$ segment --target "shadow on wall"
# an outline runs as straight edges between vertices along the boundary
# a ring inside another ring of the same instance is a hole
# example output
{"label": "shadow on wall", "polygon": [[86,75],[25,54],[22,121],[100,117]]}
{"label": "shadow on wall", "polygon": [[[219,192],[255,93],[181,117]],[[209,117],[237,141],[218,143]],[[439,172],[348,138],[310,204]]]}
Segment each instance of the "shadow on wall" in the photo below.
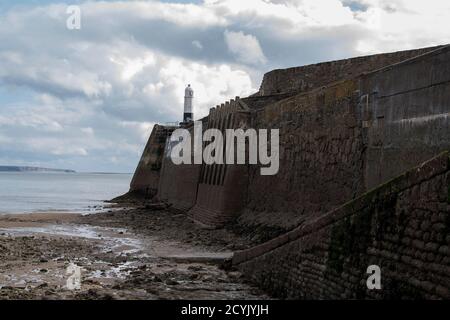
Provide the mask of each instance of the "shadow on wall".
{"label": "shadow on wall", "polygon": [[[254,282],[278,297],[294,299],[450,299],[450,293],[450,162],[449,153],[445,152],[437,157],[329,213],[313,218],[300,227],[268,242],[253,248],[234,253],[233,264]],[[366,270],[371,264],[381,267],[381,290],[369,290],[365,281],[368,277]]]}
{"label": "shadow on wall", "polygon": [[[259,166],[193,165],[174,166],[163,155],[165,142],[173,127],[155,126],[132,181],[131,190],[143,190],[168,202],[178,209],[187,210],[193,219],[205,225],[217,227],[237,218],[238,229],[245,233],[261,233],[264,240],[292,229],[311,218],[329,211],[347,201],[355,198],[371,188],[432,157],[442,151],[450,149],[449,121],[450,105],[450,47],[446,46],[343,60],[303,67],[272,71],[266,75],[259,95],[233,100],[210,110],[209,116],[203,119],[203,128],[235,128],[241,125],[257,129],[280,129],[280,170],[276,176],[261,176]],[[301,71],[310,70],[308,92],[299,92],[296,84],[304,75]],[[286,89],[280,95],[270,90],[278,86]],[[397,63],[369,73],[360,74],[392,63]],[[342,77],[351,79],[338,82]]]}

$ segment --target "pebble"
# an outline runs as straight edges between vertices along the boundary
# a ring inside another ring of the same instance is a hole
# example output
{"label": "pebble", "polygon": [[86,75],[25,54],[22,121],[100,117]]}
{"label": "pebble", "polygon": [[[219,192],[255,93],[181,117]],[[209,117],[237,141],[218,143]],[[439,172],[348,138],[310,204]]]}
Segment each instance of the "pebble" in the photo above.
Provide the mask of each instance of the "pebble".
{"label": "pebble", "polygon": [[180,283],[172,279],[169,279],[165,281],[165,284],[170,285],[177,285]]}

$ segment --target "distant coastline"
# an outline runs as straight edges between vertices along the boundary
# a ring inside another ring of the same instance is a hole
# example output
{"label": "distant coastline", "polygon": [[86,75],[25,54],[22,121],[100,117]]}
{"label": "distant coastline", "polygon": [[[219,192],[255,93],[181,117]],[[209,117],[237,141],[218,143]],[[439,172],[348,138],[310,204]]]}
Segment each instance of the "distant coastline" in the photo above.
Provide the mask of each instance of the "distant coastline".
{"label": "distant coastline", "polygon": [[71,173],[76,173],[76,171],[67,169],[60,169],[44,168],[40,167],[22,166],[0,166],[0,172],[50,172]]}

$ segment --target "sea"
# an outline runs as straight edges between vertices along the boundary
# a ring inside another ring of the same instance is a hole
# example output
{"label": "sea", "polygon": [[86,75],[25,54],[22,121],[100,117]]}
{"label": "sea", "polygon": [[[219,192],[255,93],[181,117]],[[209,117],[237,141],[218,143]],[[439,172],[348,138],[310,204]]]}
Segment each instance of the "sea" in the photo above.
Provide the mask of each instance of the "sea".
{"label": "sea", "polygon": [[0,172],[0,214],[14,214],[40,212],[49,212],[92,213],[104,210],[105,201],[112,199],[127,192],[132,176],[131,174],[76,173],[42,172]]}

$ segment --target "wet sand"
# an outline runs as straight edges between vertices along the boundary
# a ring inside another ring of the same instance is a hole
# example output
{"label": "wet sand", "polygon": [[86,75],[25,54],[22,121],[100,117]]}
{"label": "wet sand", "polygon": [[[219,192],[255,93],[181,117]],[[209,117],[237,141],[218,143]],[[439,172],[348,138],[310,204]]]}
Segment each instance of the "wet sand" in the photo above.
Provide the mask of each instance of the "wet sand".
{"label": "wet sand", "polygon": [[[198,227],[183,214],[175,213],[165,210],[154,210],[142,208],[115,209],[111,211],[86,216],[66,213],[38,213],[18,215],[0,215],[0,299],[255,299],[268,298],[263,292],[245,282],[240,273],[232,270],[225,270],[219,266],[230,258],[233,250],[249,246],[250,242],[226,230],[205,230]],[[69,290],[66,285],[67,277],[66,270],[70,263],[74,263],[81,268],[81,290]]]}

